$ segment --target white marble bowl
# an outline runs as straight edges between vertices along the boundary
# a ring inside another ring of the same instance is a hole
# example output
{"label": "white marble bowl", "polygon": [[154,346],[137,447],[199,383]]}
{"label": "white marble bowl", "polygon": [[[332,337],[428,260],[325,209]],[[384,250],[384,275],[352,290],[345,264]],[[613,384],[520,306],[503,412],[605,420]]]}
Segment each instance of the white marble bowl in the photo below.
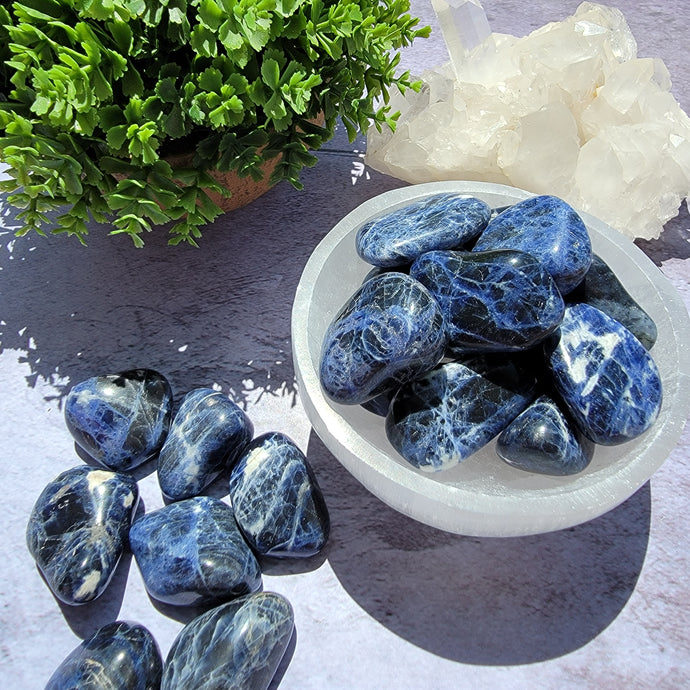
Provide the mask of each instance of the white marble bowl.
{"label": "white marble bowl", "polygon": [[590,232],[594,251],[608,263],[630,294],[655,319],[659,337],[651,352],[662,375],[664,398],[659,419],[647,433],[629,443],[613,447],[597,446],[590,467],[576,476],[561,478],[537,475],[514,469],[497,458],[494,441],[451,470],[428,474],[414,469],[392,448],[385,435],[383,419],[359,406],[344,406],[329,401],[322,392],[318,374],[323,334],[338,310],[355,291],[371,267],[357,256],[354,242],[357,229],[367,220],[437,192],[459,192],[482,199],[494,207],[511,205],[532,195],[524,191],[490,183],[440,182],[412,186],[387,192],[366,202],[342,219],[315,249],[304,270],[297,289],[292,314],[292,341],[294,364],[301,400],[315,431],[335,457],[368,490],[391,507],[419,521],[450,532],[475,536],[512,536],[542,533],[576,525],[601,515],[626,500],[651,477],[675,447],[690,412],[690,349],[685,345],[690,337],[690,318],[677,292],[656,266],[632,242],[588,214],[581,214]]}

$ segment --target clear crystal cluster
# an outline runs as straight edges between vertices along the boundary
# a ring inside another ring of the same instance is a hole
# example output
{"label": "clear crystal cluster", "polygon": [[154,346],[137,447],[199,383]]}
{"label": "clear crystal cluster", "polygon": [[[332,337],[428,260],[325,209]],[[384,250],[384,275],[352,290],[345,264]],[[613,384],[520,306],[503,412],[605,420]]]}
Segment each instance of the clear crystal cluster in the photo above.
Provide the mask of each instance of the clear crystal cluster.
{"label": "clear crystal cluster", "polygon": [[396,132],[368,130],[367,163],[375,169],[412,183],[459,179],[509,184],[535,193],[557,195],[580,210],[591,213],[628,236],[649,239],[658,237],[666,221],[677,215],[681,201],[690,194],[690,120],[671,93],[671,79],[661,59],[638,58],[636,42],[621,11],[585,1],[567,20],[548,24],[523,38],[493,33],[462,60],[421,74],[423,86],[420,92],[397,93],[392,100],[393,109],[402,112]]}

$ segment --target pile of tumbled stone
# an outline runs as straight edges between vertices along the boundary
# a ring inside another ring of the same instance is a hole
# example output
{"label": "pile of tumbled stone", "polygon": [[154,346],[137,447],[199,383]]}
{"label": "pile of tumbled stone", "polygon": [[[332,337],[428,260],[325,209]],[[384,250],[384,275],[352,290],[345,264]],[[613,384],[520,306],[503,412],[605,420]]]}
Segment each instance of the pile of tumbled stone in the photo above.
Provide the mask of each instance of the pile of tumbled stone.
{"label": "pile of tumbled stone", "polygon": [[[134,555],[150,597],[170,605],[212,607],[182,629],[163,664],[156,641],[144,626],[120,621],[107,624],[74,650],[53,674],[47,686],[53,690],[78,687],[175,688],[214,687],[267,688],[289,643],[294,623],[292,605],[280,594],[262,591],[261,557],[309,557],[322,549],[328,539],[330,523],[324,499],[313,472],[301,450],[285,435],[274,431],[253,439],[253,425],[245,413],[225,395],[207,388],[193,390],[184,397],[173,419],[173,394],[166,377],[152,370],[142,369],[91,378],[74,386],[65,401],[66,424],[79,446],[104,468],[81,464],[62,473],[46,486],[32,510],[27,529],[27,546],[56,598],[71,606],[96,600],[107,587],[127,544]],[[133,521],[138,503],[138,486],[130,471],[158,455],[158,480],[168,504]],[[230,504],[200,493],[229,468]]]}
{"label": "pile of tumbled stone", "polygon": [[499,457],[520,470],[559,476],[575,474],[588,467],[595,444],[614,445],[634,439],[647,430],[658,417],[662,400],[662,384],[656,364],[648,351],[656,340],[656,325],[625,290],[605,261],[593,254],[587,227],[573,208],[555,196],[535,196],[496,213],[482,200],[452,193],[430,195],[358,227],[355,241],[358,254],[375,267],[327,328],[321,352],[320,381],[326,395],[339,404],[359,404],[385,417],[385,431],[391,444],[409,464],[426,472],[451,469],[498,436],[496,447]]}

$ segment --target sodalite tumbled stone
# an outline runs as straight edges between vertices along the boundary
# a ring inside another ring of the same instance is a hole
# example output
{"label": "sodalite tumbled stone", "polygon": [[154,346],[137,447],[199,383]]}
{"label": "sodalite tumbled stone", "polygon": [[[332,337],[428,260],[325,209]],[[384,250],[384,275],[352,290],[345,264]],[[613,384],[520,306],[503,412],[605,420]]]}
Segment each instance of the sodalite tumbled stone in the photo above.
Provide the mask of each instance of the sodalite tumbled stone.
{"label": "sodalite tumbled stone", "polygon": [[441,193],[424,198],[371,221],[359,228],[355,240],[356,249],[361,258],[375,266],[392,267],[408,264],[425,252],[435,249],[456,249],[476,238],[487,225],[491,214],[491,208],[483,201],[455,193]]}
{"label": "sodalite tumbled stone", "polygon": [[304,557],[313,555],[322,549],[328,539],[330,524],[327,508],[316,478],[305,456],[289,437],[277,432],[262,435],[251,442],[232,470],[229,484],[231,501],[238,524],[249,544],[258,554],[279,557]]}
{"label": "sodalite tumbled stone", "polygon": [[169,429],[173,398],[171,388],[165,377],[153,370],[137,369],[118,374],[93,377],[77,384],[72,388],[65,401],[65,417],[68,428],[78,444],[92,457],[110,469],[126,471],[136,467],[154,456],[161,448]]}
{"label": "sodalite tumbled stone", "polygon": [[586,442],[560,409],[554,400],[543,394],[528,407],[498,436],[496,450],[499,456],[512,466],[526,471],[553,476],[565,476],[579,473],[587,467],[592,457],[592,445]]}
{"label": "sodalite tumbled stone", "polygon": [[561,293],[565,295],[578,285],[590,266],[592,253],[590,240],[586,226],[575,210],[564,201],[556,197],[544,195],[530,198],[516,204],[500,214],[490,222],[473,247],[474,252],[498,249],[514,249],[524,251],[536,257],[553,277]]}
{"label": "sodalite tumbled stone", "polygon": [[164,665],[161,690],[267,690],[291,639],[294,627],[294,615],[290,603],[282,595],[271,592],[259,592],[242,597],[213,609],[194,619],[183,628],[173,643]]}
{"label": "sodalite tumbled stone", "polygon": [[158,478],[161,489],[167,497],[177,500],[197,495],[216,478],[223,469],[232,465],[253,436],[253,425],[245,413],[228,397],[209,388],[200,388],[189,392],[183,399],[158,458]]}
{"label": "sodalite tumbled stone", "polygon": [[662,383],[655,362],[637,338],[617,321],[587,303],[567,307],[561,326],[545,345],[545,350],[556,388],[584,435],[596,443],[614,445],[636,438],[650,427],[659,414],[662,401]]}
{"label": "sodalite tumbled stone", "polygon": [[550,275],[535,257],[520,251],[508,250],[479,252],[433,251],[420,256],[411,266],[410,275],[426,286],[441,306],[444,317],[449,352],[454,355],[462,355],[471,352],[509,352],[530,348],[542,340],[558,326],[563,316],[564,304],[560,293]]}
{"label": "sodalite tumbled stone", "polygon": [[535,398],[536,380],[533,376],[502,356],[472,358],[461,362],[452,362],[441,365],[423,377],[402,386],[392,402],[385,426],[387,436],[394,448],[415,467],[425,471],[439,471],[455,466],[485,445],[500,432]]}
{"label": "sodalite tumbled stone", "polygon": [[653,320],[632,297],[623,286],[606,262],[599,255],[593,254],[592,263],[582,282],[568,296],[568,302],[584,302],[602,311],[622,324],[636,336],[647,350],[651,349],[657,338],[657,329]]}
{"label": "sodalite tumbled stone", "polygon": [[407,275],[393,272],[376,277],[364,283],[338,313],[325,334],[321,353],[320,378],[323,390],[335,402],[346,404],[359,404],[416,377],[434,367],[442,358],[445,346],[443,315],[435,299],[421,283]]}
{"label": "sodalite tumbled stone", "polygon": [[64,471],[44,488],[32,510],[27,527],[27,546],[55,596],[66,604],[75,605],[92,601],[101,595],[111,580],[124,549],[132,517],[138,501],[137,483],[128,475],[93,468],[83,465]]}
{"label": "sodalite tumbled stone", "polygon": [[261,574],[258,562],[239,531],[232,509],[220,500],[203,495],[168,505],[145,515],[134,522],[129,533],[130,545],[150,595],[157,600],[174,605],[192,605],[232,598],[258,590],[261,584]]}
{"label": "sodalite tumbled stone", "polygon": [[149,631],[144,626],[124,621],[116,621],[103,626],[70,653],[51,676],[45,690],[103,689],[108,688],[134,690],[159,690],[162,674],[162,659],[157,644]]}

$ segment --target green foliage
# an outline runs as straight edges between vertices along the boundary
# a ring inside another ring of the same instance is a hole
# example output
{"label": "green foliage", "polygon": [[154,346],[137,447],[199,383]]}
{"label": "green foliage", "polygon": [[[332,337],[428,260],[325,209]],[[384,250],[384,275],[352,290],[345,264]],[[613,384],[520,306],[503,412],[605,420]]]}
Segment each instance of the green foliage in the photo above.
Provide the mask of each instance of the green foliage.
{"label": "green foliage", "polygon": [[[172,221],[170,242],[196,244],[203,226],[222,213],[206,192],[224,192],[208,173],[215,169],[261,179],[263,162],[278,158],[271,181],[287,180],[300,189],[299,172],[317,161],[312,152],[332,136],[339,117],[352,137],[370,125],[394,127],[396,116],[387,104],[390,87],[417,88],[406,74],[395,74],[399,56],[394,52],[430,30],[416,28],[418,20],[409,16],[409,0],[18,0],[0,5],[0,159],[9,166],[11,179],[0,184],[12,204],[22,209],[20,235],[33,230],[43,235],[56,209],[62,212],[53,231],[75,236],[84,243],[89,220],[114,223],[113,234],[127,234],[141,247],[143,233]],[[193,168],[174,169],[165,161],[168,154],[194,150]],[[312,124],[318,116],[324,125]]]}

